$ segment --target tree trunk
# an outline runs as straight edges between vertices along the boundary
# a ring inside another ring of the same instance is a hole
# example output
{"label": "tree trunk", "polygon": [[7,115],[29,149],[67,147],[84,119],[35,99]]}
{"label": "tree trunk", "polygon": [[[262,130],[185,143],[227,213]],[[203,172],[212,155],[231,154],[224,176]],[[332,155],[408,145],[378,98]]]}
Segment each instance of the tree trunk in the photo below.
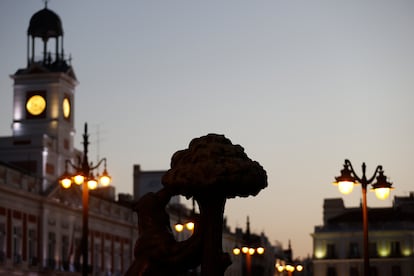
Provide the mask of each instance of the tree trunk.
{"label": "tree trunk", "polygon": [[224,198],[216,198],[207,196],[208,198],[196,199],[200,209],[200,225],[203,232],[202,247],[201,276],[223,276],[226,269],[231,263],[229,255],[223,253],[222,244],[223,216],[226,199]]}

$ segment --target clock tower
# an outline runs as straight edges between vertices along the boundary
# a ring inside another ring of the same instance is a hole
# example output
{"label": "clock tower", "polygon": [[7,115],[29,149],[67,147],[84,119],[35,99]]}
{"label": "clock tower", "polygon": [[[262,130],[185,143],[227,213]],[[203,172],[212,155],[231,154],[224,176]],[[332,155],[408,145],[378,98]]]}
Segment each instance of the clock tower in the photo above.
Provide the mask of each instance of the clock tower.
{"label": "clock tower", "polygon": [[78,83],[70,61],[65,58],[62,23],[58,15],[48,8],[46,3],[46,7],[37,12],[31,17],[27,33],[27,64],[25,68],[18,69],[11,77],[14,82],[13,86],[14,92],[12,129],[13,137],[0,138],[0,160],[14,165],[41,177],[44,191],[62,174],[64,166],[64,160],[74,158],[74,114],[73,109],[75,88]]}
{"label": "clock tower", "polygon": [[[72,109],[73,105],[74,91],[77,81],[72,66],[65,60],[63,44],[63,30],[61,20],[57,14],[45,7],[45,8],[35,13],[31,18],[27,33],[27,68],[19,69],[12,77],[14,80],[13,122],[12,126],[13,132],[13,136],[21,136],[37,134],[46,134],[53,138],[59,139],[62,144],[70,143],[70,137],[74,130],[74,123]],[[65,139],[69,139],[68,141],[64,142]]]}

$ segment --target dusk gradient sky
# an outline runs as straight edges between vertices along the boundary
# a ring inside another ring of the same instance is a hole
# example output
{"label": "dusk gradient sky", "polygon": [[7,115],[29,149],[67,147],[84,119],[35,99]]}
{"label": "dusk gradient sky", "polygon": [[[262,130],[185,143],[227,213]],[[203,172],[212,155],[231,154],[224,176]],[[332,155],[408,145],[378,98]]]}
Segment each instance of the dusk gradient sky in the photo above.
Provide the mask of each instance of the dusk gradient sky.
{"label": "dusk gradient sky", "polygon": [[[322,224],[323,199],[342,196],[331,183],[341,170],[345,158],[349,159],[360,173],[362,162],[366,162],[369,177],[380,163],[395,186],[392,196],[407,196],[414,188],[414,1],[387,0],[307,1],[268,0],[260,1],[232,0],[150,0],[109,1],[105,0],[50,0],[47,6],[59,15],[63,24],[65,53],[72,55],[72,63],[79,81],[75,96],[76,145],[80,150],[84,122],[88,122],[91,134],[90,159],[107,157],[109,170],[118,193],[132,193],[133,164],[140,164],[143,170],[168,170],[171,156],[175,151],[186,148],[191,139],[211,133],[223,134],[235,144],[241,144],[249,156],[260,163],[268,173],[269,186],[256,197],[228,200],[226,214],[230,226],[245,227],[246,215],[250,216],[252,232],[264,231],[271,241],[279,240],[286,248],[290,239],[295,256],[305,257],[312,254],[312,234],[314,226]],[[26,35],[30,17],[44,6],[44,1],[0,0],[0,136],[11,136],[13,90],[10,75],[26,65]],[[358,186],[352,194],[344,197],[346,207],[358,206],[362,191]],[[379,201],[371,193],[368,198],[368,206],[390,206],[393,200]]]}

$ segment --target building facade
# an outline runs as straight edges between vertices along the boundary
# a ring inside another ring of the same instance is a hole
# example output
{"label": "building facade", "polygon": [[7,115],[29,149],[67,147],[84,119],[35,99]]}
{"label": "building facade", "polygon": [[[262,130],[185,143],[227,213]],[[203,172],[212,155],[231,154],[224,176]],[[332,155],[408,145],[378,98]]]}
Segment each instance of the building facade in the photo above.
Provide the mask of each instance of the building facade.
{"label": "building facade", "polygon": [[[324,225],[316,226],[312,235],[313,239],[313,261],[314,275],[341,276],[354,276],[363,275],[363,232],[361,208],[346,208],[341,198],[324,200]],[[414,192],[407,197],[394,197],[393,206],[388,208],[368,208],[368,215],[370,272],[372,276],[409,276],[414,275]]]}
{"label": "building facade", "polygon": [[[64,189],[59,186],[58,179],[65,171],[65,164],[69,161],[76,165],[84,153],[74,148],[74,106],[75,88],[78,83],[73,67],[65,56],[64,52],[62,23],[58,15],[46,7],[31,17],[27,33],[27,64],[12,75],[13,83],[13,93],[12,136],[0,137],[0,275],[42,275],[47,274],[54,275],[80,271],[82,261],[81,254],[82,214],[83,210],[81,186]],[[125,196],[120,200],[115,200],[115,188],[110,186],[90,192],[89,203],[88,266],[93,275],[122,275],[129,266],[133,256],[133,245],[137,237],[137,220],[130,207],[130,198]]]}

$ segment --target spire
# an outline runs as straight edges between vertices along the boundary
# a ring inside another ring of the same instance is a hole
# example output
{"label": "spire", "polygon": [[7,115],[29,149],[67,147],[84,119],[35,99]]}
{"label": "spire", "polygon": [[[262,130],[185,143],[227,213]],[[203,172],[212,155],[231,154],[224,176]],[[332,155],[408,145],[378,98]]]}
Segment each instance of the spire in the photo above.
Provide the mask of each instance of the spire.
{"label": "spire", "polygon": [[246,225],[246,234],[249,235],[250,235],[250,225],[249,216],[247,216]]}

